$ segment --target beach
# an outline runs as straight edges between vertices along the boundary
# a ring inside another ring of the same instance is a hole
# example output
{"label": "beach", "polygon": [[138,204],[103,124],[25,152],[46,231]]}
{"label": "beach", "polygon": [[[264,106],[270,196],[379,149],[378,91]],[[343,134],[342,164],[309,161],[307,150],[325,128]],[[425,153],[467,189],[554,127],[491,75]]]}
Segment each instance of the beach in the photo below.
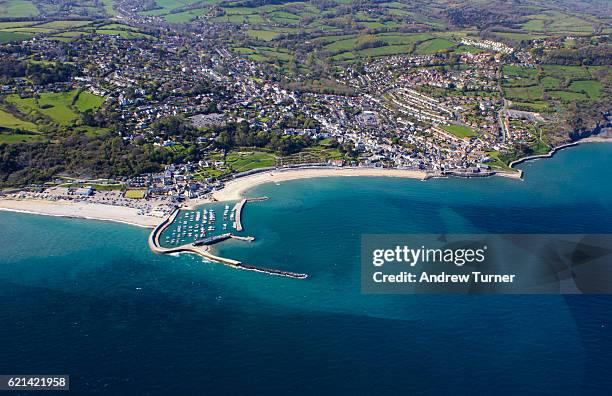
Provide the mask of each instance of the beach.
{"label": "beach", "polygon": [[427,178],[428,174],[422,171],[392,169],[372,168],[323,168],[319,169],[313,168],[303,168],[301,169],[295,169],[277,170],[259,173],[243,177],[226,182],[224,188],[213,193],[214,199],[218,201],[235,201],[244,198],[246,191],[260,184],[310,178],[327,177],[387,177],[408,178],[423,179]]}
{"label": "beach", "polygon": [[139,215],[137,209],[123,206],[109,205],[96,203],[59,201],[51,201],[39,199],[0,199],[0,210],[51,216],[101,220],[110,221],[149,228],[153,228],[163,220],[163,217],[158,217],[146,215]]}
{"label": "beach", "polygon": [[[83,201],[76,202],[64,200],[48,200],[28,197],[29,198],[0,198],[0,210],[61,217],[77,218],[110,221],[143,227],[152,228],[161,223],[166,216],[160,214],[156,216],[140,214],[138,209],[125,206]],[[347,176],[384,176],[423,179],[427,177],[427,173],[418,171],[368,168],[346,168],[338,169],[328,168],[326,169],[293,169],[260,173],[240,178],[227,182],[224,188],[213,193],[214,199],[218,201],[234,201],[242,199],[246,191],[260,184],[307,178]],[[208,203],[209,200],[186,201],[182,206],[187,209]]]}
{"label": "beach", "polygon": [[[143,227],[152,228],[161,223],[166,216],[160,213],[156,216],[145,214],[140,214],[138,209],[126,206],[89,202],[84,201],[76,202],[61,200],[48,200],[32,198],[18,198],[4,199],[0,198],[0,210],[63,217],[90,219],[110,221]],[[286,181],[311,178],[334,177],[386,177],[419,179],[423,180],[433,175],[423,171],[380,168],[341,168],[324,167],[320,168],[293,168],[261,172],[227,181],[222,189],[213,192],[212,196],[214,201],[238,201],[246,197],[246,192],[256,186],[268,183],[280,183]],[[212,202],[208,199],[187,200],[182,206],[185,209],[193,209],[201,205]],[[591,142],[610,142],[612,139],[604,137],[590,137],[571,144]],[[521,172],[514,173],[498,172],[497,175],[512,178],[521,178]],[[530,158],[523,158],[516,163],[524,162]],[[537,157],[549,157],[551,154]]]}

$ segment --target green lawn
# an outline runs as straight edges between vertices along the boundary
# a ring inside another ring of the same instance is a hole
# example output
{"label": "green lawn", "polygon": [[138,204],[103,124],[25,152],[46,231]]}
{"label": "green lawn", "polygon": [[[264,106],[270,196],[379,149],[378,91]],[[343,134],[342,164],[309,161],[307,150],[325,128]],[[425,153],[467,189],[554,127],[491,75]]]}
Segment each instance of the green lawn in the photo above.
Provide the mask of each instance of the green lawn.
{"label": "green lawn", "polygon": [[543,78],[542,77],[541,82],[542,86],[546,89],[558,89],[561,83],[561,80],[557,78],[548,76]]}
{"label": "green lawn", "polygon": [[16,134],[10,134],[0,133],[0,143],[5,143],[9,144],[14,143],[28,143],[44,141],[45,137],[41,135]]}
{"label": "green lawn", "polygon": [[570,84],[569,89],[575,92],[583,92],[587,95],[592,99],[597,99],[601,96],[602,92],[602,86],[599,81],[591,80],[575,80]]}
{"label": "green lawn", "polygon": [[17,41],[22,41],[30,39],[34,35],[30,33],[14,32],[0,31],[0,44],[5,43]]}
{"label": "green lawn", "polygon": [[511,100],[526,101],[532,101],[541,100],[543,96],[543,92],[541,87],[537,86],[533,87],[522,87],[504,88],[504,93],[505,97]]}
{"label": "green lawn", "polygon": [[578,100],[585,100],[588,98],[585,94],[577,92],[561,91],[549,91],[548,93],[552,98],[559,99],[566,102],[570,102]]}
{"label": "green lawn", "polygon": [[510,77],[535,78],[537,75],[537,71],[535,68],[510,65],[504,65],[502,70],[504,75]]}
{"label": "green lawn", "polygon": [[39,14],[38,10],[32,1],[20,0],[5,0],[0,2],[0,17],[5,18],[25,18],[35,16]]}
{"label": "green lawn", "polygon": [[54,21],[46,23],[41,25],[37,25],[38,28],[62,29],[72,28],[76,28],[91,24],[91,21],[79,21],[62,20],[58,21]]}
{"label": "green lawn", "polygon": [[72,105],[73,99],[77,93],[76,89],[71,91],[58,93],[41,93],[39,98],[20,98],[17,94],[8,95],[5,100],[16,107],[19,111],[25,115],[32,115],[41,114],[49,118],[53,123],[65,126],[73,124],[80,119],[80,112],[84,111],[88,109],[97,110],[105,98],[94,95],[87,91],[81,92],[77,101]]}
{"label": "green lawn", "polygon": [[467,126],[462,125],[450,124],[452,125],[447,125],[441,126],[442,129],[453,134],[454,135],[461,138],[476,136],[477,136],[477,133],[471,128]]}
{"label": "green lawn", "polygon": [[246,34],[252,37],[257,39],[266,41],[270,41],[277,37],[279,34],[279,32],[270,30],[262,30],[248,29],[247,31],[246,29]]}
{"label": "green lawn", "polygon": [[426,54],[430,54],[446,50],[454,46],[455,44],[448,40],[440,38],[437,38],[420,43],[416,48],[416,53],[425,55]]}
{"label": "green lawn", "polygon": [[226,156],[226,165],[230,166],[235,171],[242,172],[254,169],[274,166],[276,162],[276,157],[270,153],[253,151],[255,152],[232,152]]}
{"label": "green lawn", "polygon": [[539,112],[548,111],[549,109],[548,103],[543,101],[535,101],[527,103],[528,102],[512,101],[512,108],[521,110]]}
{"label": "green lawn", "polygon": [[38,126],[28,121],[22,120],[16,117],[12,114],[0,109],[0,127],[11,129],[19,129],[31,131],[35,132],[38,131]]}
{"label": "green lawn", "polygon": [[21,98],[15,94],[7,96],[6,100],[17,107],[19,111],[25,114],[36,113],[42,114],[50,118],[54,123],[62,125],[68,125],[80,118],[70,106],[76,91],[70,91],[59,93],[44,93],[40,94],[40,98]]}
{"label": "green lawn", "polygon": [[76,108],[81,112],[85,112],[85,111],[90,109],[95,112],[102,104],[106,98],[95,95],[90,92],[86,91],[82,91],[79,95],[78,99],[75,103]]}
{"label": "green lawn", "polygon": [[562,79],[589,79],[591,76],[587,68],[579,66],[573,66],[551,65],[542,65],[542,69],[546,75],[557,78]]}

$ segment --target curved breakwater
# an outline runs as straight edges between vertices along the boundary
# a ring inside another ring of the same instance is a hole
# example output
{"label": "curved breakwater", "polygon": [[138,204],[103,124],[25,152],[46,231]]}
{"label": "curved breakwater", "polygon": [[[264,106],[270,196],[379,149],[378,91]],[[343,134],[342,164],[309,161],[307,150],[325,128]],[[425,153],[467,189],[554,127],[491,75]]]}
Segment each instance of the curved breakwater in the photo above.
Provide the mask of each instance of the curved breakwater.
{"label": "curved breakwater", "polygon": [[[531,160],[538,159],[551,158],[559,151],[566,148],[576,146],[581,142],[577,141],[558,146],[551,149],[548,153],[536,155],[527,156],[527,157],[520,158],[509,163],[509,168],[513,168],[518,165]],[[523,174],[523,170],[518,170],[522,179]]]}

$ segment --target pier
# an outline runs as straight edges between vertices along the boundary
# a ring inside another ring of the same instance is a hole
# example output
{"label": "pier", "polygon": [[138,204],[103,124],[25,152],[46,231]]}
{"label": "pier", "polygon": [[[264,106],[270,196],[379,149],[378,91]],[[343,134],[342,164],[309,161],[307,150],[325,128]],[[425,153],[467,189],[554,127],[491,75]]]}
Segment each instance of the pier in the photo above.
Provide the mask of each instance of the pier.
{"label": "pier", "polygon": [[181,253],[183,252],[196,254],[212,262],[223,264],[235,268],[259,272],[271,275],[281,276],[298,279],[304,279],[309,276],[306,274],[254,266],[243,263],[237,260],[216,256],[209,251],[209,245],[231,238],[246,241],[253,241],[255,237],[249,236],[238,236],[228,233],[208,238],[176,247],[168,248],[162,247],[159,240],[161,235],[174,221],[180,212],[180,208],[179,207],[158,225],[153,230],[149,236],[148,241],[149,248],[155,253],[162,254]]}
{"label": "pier", "polygon": [[243,229],[241,221],[241,215],[242,209],[248,200],[245,198],[240,201],[234,206],[233,210],[235,213],[235,219],[236,225],[235,229],[238,231],[242,231]]}

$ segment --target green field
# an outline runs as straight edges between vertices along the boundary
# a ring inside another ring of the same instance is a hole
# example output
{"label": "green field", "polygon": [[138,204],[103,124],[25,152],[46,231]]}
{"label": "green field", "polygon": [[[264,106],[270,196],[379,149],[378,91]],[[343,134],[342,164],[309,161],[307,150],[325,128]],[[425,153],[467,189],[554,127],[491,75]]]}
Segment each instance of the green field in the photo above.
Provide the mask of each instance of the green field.
{"label": "green field", "polygon": [[549,110],[549,106],[547,102],[542,101],[524,102],[517,101],[513,101],[512,108],[517,109],[529,111],[540,112],[544,112]]}
{"label": "green field", "polygon": [[442,129],[446,131],[451,133],[456,136],[462,138],[477,136],[477,134],[475,130],[467,126],[461,125],[452,124],[450,125],[445,125],[441,126]]}
{"label": "green field", "polygon": [[91,21],[73,21],[67,20],[61,21],[54,21],[39,25],[35,26],[39,28],[59,29],[63,29],[76,28],[88,25],[92,23]]}
{"label": "green field", "polygon": [[29,33],[15,32],[0,31],[0,44],[5,43],[17,41],[22,41],[30,39],[34,35]]}
{"label": "green field", "polygon": [[548,93],[552,98],[557,99],[564,101],[569,102],[580,100],[586,100],[587,96],[584,94],[576,92],[562,91],[549,91]]}
{"label": "green field", "polygon": [[102,104],[105,100],[105,98],[93,94],[87,91],[81,91],[75,103],[76,108],[81,112],[85,112],[87,110],[92,110],[95,112]]}
{"label": "green field", "polygon": [[528,31],[539,32],[551,34],[567,33],[580,34],[586,34],[591,33],[594,31],[592,22],[577,16],[554,10],[546,11],[528,16],[529,19],[521,25],[521,29]]}
{"label": "green field", "polygon": [[276,158],[272,153],[252,151],[254,152],[232,152],[226,156],[226,165],[230,167],[237,172],[242,172],[254,169],[274,166],[276,162]]}
{"label": "green field", "polygon": [[38,10],[32,1],[20,0],[4,0],[0,2],[0,17],[4,18],[8,17],[13,18],[19,18],[30,17],[35,16],[39,14]]}
{"label": "green field", "polygon": [[34,134],[35,135],[23,134],[10,134],[0,133],[0,143],[5,143],[9,144],[16,143],[27,143],[40,142],[45,140],[45,136]]}
{"label": "green field", "polygon": [[518,42],[523,41],[530,41],[538,38],[545,37],[545,35],[541,34],[526,33],[518,32],[499,32],[495,31],[497,32],[493,32],[494,35],[504,39],[510,40]]}
{"label": "green field", "polygon": [[74,91],[59,93],[42,93],[39,98],[21,98],[15,94],[7,96],[6,100],[17,107],[19,111],[25,114],[39,113],[47,117],[54,123],[62,125],[68,125],[74,123],[79,117],[70,106],[74,95]]}
{"label": "green field", "polygon": [[572,66],[550,65],[542,65],[542,69],[545,74],[549,76],[561,79],[589,79],[591,76],[587,68],[579,66]]}
{"label": "green field", "polygon": [[541,87],[537,86],[533,87],[520,87],[504,88],[504,93],[505,97],[511,100],[526,101],[532,101],[541,100],[543,96],[543,91]]}
{"label": "green field", "polygon": [[57,93],[41,93],[39,97],[21,98],[17,94],[8,95],[5,99],[7,103],[14,105],[21,113],[32,118],[40,118],[41,115],[47,118],[53,123],[64,126],[72,125],[81,119],[80,112],[89,109],[96,111],[105,99],[85,91],[81,92],[73,107],[73,101],[78,91],[74,90],[72,91]]}
{"label": "green field", "polygon": [[486,51],[477,47],[469,46],[465,45],[461,45],[457,47],[454,51],[458,53],[465,53],[478,54]]}
{"label": "green field", "polygon": [[202,14],[204,10],[195,10],[193,11],[188,11],[176,13],[171,13],[164,16],[165,20],[170,23],[187,23],[192,21]]}
{"label": "green field", "polygon": [[533,78],[537,77],[537,69],[530,67],[525,67],[509,65],[504,65],[502,69],[504,76],[512,77]]}
{"label": "green field", "polygon": [[561,83],[561,80],[557,78],[548,76],[542,78],[541,81],[542,86],[546,89],[558,89]]}
{"label": "green field", "polygon": [[36,132],[38,130],[38,126],[28,121],[22,120],[16,117],[12,114],[1,109],[0,110],[0,127],[11,129],[19,129]]}
{"label": "green field", "polygon": [[602,91],[602,85],[599,81],[591,80],[574,80],[569,86],[569,90],[576,92],[582,92],[589,96],[592,99],[597,99],[601,97]]}
{"label": "green field", "polygon": [[0,22],[0,29],[5,29],[30,26],[36,23],[36,22],[31,21],[29,22]]}
{"label": "green field", "polygon": [[245,31],[248,36],[261,40],[267,41],[271,41],[279,35],[279,32],[270,30],[259,30],[249,29]]}
{"label": "green field", "polygon": [[446,50],[454,46],[454,43],[448,40],[440,38],[437,38],[420,43],[416,48],[416,53],[424,55],[438,52]]}

